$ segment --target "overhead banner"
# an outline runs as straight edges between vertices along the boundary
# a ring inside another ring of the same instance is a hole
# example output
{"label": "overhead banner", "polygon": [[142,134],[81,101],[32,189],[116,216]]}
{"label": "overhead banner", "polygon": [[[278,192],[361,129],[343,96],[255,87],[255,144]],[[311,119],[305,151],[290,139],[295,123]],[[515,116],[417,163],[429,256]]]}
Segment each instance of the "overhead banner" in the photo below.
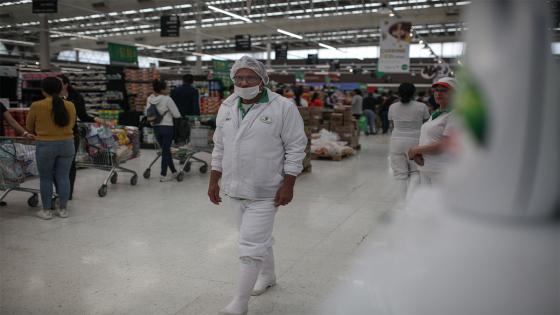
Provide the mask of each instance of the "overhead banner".
{"label": "overhead banner", "polygon": [[380,20],[380,32],[381,36],[380,43],[380,52],[378,66],[378,71],[389,73],[409,73],[410,67],[409,48],[412,37],[411,33],[412,23],[407,21],[391,19],[392,20]]}

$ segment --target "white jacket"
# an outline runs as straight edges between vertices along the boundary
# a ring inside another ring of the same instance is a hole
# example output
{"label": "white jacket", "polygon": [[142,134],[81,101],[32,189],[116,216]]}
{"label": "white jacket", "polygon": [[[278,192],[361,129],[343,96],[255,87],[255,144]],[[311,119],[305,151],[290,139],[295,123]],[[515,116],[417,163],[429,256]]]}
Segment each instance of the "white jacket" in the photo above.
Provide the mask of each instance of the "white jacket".
{"label": "white jacket", "polygon": [[296,176],[302,171],[306,148],[308,139],[305,135],[303,121],[296,106],[287,99],[267,89],[269,103],[258,103],[252,107],[242,121],[238,105],[239,97],[233,94],[225,100],[219,110],[217,118],[217,126],[214,136],[214,149],[212,155],[212,170],[222,171],[222,191],[230,197],[257,200],[274,198],[283,181],[284,174]]}
{"label": "white jacket", "polygon": [[157,106],[158,111],[163,117],[162,121],[156,126],[174,126],[173,118],[180,118],[181,115],[177,107],[172,98],[166,95],[155,95],[153,94],[148,97],[146,106],[143,114],[147,114],[147,110],[152,103]]}

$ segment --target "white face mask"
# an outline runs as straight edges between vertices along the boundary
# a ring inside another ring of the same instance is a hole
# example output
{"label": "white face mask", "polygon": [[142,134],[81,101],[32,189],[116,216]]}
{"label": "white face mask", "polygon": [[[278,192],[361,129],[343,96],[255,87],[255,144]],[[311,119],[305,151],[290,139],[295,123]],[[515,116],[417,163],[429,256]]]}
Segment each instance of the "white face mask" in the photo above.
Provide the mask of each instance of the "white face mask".
{"label": "white face mask", "polygon": [[245,100],[249,100],[253,99],[259,94],[260,90],[260,86],[258,84],[257,86],[245,88],[237,87],[239,86],[234,86],[234,93],[238,95],[240,97]]}

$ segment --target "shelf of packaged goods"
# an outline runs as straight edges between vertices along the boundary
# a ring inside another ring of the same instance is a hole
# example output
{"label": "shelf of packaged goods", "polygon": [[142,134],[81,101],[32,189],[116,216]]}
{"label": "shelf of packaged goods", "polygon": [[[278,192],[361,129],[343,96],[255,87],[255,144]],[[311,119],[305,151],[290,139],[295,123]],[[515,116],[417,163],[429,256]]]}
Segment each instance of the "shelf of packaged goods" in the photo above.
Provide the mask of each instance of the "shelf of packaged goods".
{"label": "shelf of packaged goods", "polygon": [[75,79],[69,78],[70,82],[105,82],[108,80],[104,79]]}

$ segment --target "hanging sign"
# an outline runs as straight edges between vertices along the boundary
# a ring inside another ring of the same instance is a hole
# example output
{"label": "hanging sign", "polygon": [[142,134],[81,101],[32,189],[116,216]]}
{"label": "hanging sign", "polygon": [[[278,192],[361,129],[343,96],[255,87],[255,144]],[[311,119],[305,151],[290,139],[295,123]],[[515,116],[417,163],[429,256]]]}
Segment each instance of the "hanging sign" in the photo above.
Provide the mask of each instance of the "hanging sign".
{"label": "hanging sign", "polygon": [[57,13],[57,0],[33,0],[32,3],[32,13],[34,14],[49,13]]}
{"label": "hanging sign", "polygon": [[238,51],[250,51],[251,49],[251,36],[249,35],[236,35],[235,38],[235,50]]}
{"label": "hanging sign", "polygon": [[175,15],[165,15],[160,17],[160,36],[163,37],[179,37],[180,33],[180,20],[179,16]]}
{"label": "hanging sign", "polygon": [[283,62],[287,61],[288,49],[288,45],[287,43],[283,43],[281,44],[277,44],[275,47],[275,60]]}
{"label": "hanging sign", "polygon": [[409,73],[410,67],[409,48],[412,36],[411,33],[412,26],[411,22],[399,20],[380,20],[380,32],[381,36],[380,45],[380,51],[378,67],[378,71],[388,73]]}

